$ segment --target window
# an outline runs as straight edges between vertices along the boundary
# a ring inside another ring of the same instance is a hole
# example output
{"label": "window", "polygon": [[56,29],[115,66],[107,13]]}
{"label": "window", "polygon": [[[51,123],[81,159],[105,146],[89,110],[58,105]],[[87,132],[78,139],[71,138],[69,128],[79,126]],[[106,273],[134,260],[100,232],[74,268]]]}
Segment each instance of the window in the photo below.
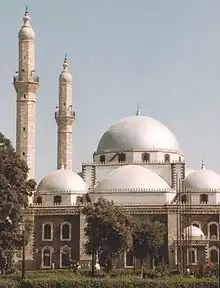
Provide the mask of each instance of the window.
{"label": "window", "polygon": [[22,156],[25,156],[25,152],[21,153],[24,155]]}
{"label": "window", "polygon": [[69,223],[65,223],[61,224],[61,240],[67,240],[65,241],[71,240],[71,224]]}
{"label": "window", "polygon": [[211,247],[210,250],[210,259],[212,263],[218,263],[218,248],[216,247]]}
{"label": "window", "polygon": [[51,268],[52,266],[52,248],[48,247],[46,247],[42,249],[42,268]]}
{"label": "window", "polygon": [[125,257],[124,266],[127,267],[133,267],[134,265],[134,261],[133,263],[134,259],[134,256],[132,251],[129,251],[125,253]]}
{"label": "window", "polygon": [[43,223],[42,232],[42,240],[47,241],[52,241],[52,232],[53,234],[52,224],[48,223],[44,224]]}
{"label": "window", "polygon": [[188,195],[184,194],[182,196],[181,194],[181,199],[180,199],[182,204],[186,204],[187,202],[187,196]]}
{"label": "window", "polygon": [[209,235],[210,239],[217,240],[218,238],[218,224],[216,223],[211,222],[213,223],[209,223]]}
{"label": "window", "polygon": [[24,94],[24,99],[26,99],[26,94]]}
{"label": "window", "polygon": [[180,156],[179,157],[179,162],[183,161],[182,160]]}
{"label": "window", "polygon": [[200,197],[200,204],[207,204],[208,202],[208,195],[206,194],[201,194]]}
{"label": "window", "polygon": [[42,204],[42,197],[40,196],[38,196],[36,200],[37,205],[38,204]]}
{"label": "window", "polygon": [[60,196],[54,196],[54,205],[60,205],[62,201],[62,197]]}
{"label": "window", "polygon": [[67,246],[65,246],[61,248],[60,253],[60,268],[67,268],[69,265],[71,258],[71,248]]}
{"label": "window", "polygon": [[25,131],[25,127],[23,127],[23,131]]}
{"label": "window", "polygon": [[124,162],[126,162],[126,155],[123,153],[122,153],[118,155],[118,161],[119,163]]}
{"label": "window", "polygon": [[145,162],[149,162],[150,160],[150,154],[148,153],[143,153],[142,156],[142,161]]}
{"label": "window", "polygon": [[195,248],[192,248],[188,250],[188,264],[196,264],[197,262],[197,255],[196,251],[197,252]]}
{"label": "window", "polygon": [[164,159],[165,163],[169,163],[170,161],[170,155],[169,154],[165,154],[164,157]]}
{"label": "window", "polygon": [[101,164],[105,164],[105,155],[101,155],[100,158],[100,162]]}

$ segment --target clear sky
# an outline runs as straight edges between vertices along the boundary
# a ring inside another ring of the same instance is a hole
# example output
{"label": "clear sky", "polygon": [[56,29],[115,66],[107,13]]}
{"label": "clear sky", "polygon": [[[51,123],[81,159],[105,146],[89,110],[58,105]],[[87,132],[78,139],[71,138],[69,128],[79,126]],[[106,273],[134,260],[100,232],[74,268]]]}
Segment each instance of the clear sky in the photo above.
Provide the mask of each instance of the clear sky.
{"label": "clear sky", "polygon": [[203,157],[207,167],[220,172],[219,154],[220,140],[220,29],[220,0],[84,0],[48,1],[18,0],[2,1],[0,12],[0,32],[1,36],[0,47],[0,130],[15,143],[16,96],[12,83],[12,78],[17,68],[17,33],[21,25],[25,5],[27,5],[36,35],[36,69],[41,81],[41,85],[37,95],[37,135],[36,152],[37,180],[50,171],[56,169],[56,123],[54,119],[54,113],[58,100],[58,77],[60,73],[65,52],[67,51],[73,77],[73,104],[77,118],[73,132],[74,169],[79,171],[81,162],[90,161],[101,136],[109,126],[124,117],[134,115],[136,111],[136,102],[140,103],[142,115],[148,115],[157,119],[169,127],[175,135],[190,167],[198,168]]}

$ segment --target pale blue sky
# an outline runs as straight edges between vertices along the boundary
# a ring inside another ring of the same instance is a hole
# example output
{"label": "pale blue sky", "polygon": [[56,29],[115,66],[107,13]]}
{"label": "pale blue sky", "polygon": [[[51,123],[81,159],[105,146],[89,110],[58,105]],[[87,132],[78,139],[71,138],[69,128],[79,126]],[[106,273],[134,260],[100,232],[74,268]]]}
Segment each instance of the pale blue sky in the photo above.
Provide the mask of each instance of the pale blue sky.
{"label": "pale blue sky", "polygon": [[90,0],[42,1],[22,0],[16,1],[10,0],[2,2],[0,12],[0,32],[1,36],[0,53],[0,124],[0,130],[15,143],[16,96],[12,83],[12,78],[17,68],[17,33],[21,25],[25,5],[28,5],[29,12],[36,35],[36,67],[41,83],[37,96],[37,155],[36,162],[37,170],[36,177],[38,181],[46,172],[56,169],[56,126],[54,114],[58,99],[58,76],[60,72],[65,52],[67,51],[73,77],[73,104],[77,117],[73,132],[74,168],[79,170],[81,162],[90,160],[101,136],[108,127],[121,118],[135,114],[136,103],[140,102],[142,115],[149,115],[159,120],[170,128],[176,136],[190,166],[194,168],[198,167],[203,156],[207,167],[220,172],[219,154],[220,140],[220,28],[220,0]]}

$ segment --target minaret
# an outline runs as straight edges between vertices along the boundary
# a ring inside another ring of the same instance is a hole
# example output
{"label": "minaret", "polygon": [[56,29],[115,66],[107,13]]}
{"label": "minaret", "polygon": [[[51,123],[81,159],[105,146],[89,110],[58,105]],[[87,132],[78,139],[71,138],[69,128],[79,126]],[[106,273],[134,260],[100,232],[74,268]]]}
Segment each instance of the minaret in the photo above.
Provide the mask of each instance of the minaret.
{"label": "minaret", "polygon": [[20,30],[18,34],[19,45],[18,50],[18,55],[19,59],[18,64],[18,71],[16,72],[16,76],[14,76],[13,82],[17,95],[16,128],[16,150],[19,155],[25,160],[28,166],[29,170],[29,178],[34,180],[35,176],[35,136],[36,116],[35,118],[36,110],[36,92],[39,87],[39,77],[35,75],[35,34],[31,26],[30,18],[28,14],[27,8],[26,7],[23,19],[23,25]]}
{"label": "minaret", "polygon": [[63,69],[59,77],[59,103],[58,110],[55,114],[55,118],[57,123],[57,169],[65,168],[72,171],[72,135],[73,125],[75,118],[75,113],[72,106],[72,76],[68,69],[68,64],[67,55],[65,55],[63,66]]}

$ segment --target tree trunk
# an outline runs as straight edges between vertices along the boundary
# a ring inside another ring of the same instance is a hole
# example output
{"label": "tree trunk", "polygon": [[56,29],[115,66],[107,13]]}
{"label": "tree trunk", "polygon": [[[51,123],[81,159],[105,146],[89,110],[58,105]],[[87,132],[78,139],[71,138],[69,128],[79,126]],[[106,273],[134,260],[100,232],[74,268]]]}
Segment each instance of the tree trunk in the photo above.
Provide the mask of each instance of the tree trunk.
{"label": "tree trunk", "polygon": [[140,259],[140,263],[141,273],[141,278],[143,278],[144,274],[143,260],[144,259]]}
{"label": "tree trunk", "polygon": [[110,253],[107,260],[107,274],[109,274],[112,270],[112,257],[111,253]]}
{"label": "tree trunk", "polygon": [[93,250],[92,253],[92,268],[91,266],[92,270],[92,276],[94,277],[95,276],[95,272],[96,258],[96,250]]}

